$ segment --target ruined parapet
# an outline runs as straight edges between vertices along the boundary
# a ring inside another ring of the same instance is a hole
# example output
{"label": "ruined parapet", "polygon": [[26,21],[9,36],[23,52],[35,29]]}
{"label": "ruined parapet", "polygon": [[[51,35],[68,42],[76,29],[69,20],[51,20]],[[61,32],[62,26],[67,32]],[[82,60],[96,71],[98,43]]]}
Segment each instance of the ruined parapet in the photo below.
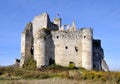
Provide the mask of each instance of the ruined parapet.
{"label": "ruined parapet", "polygon": [[21,56],[20,67],[22,67],[22,66],[27,59],[28,57],[32,56],[31,51],[30,52],[32,45],[33,47],[33,34],[32,27],[32,23],[28,23],[26,26],[25,30],[22,32],[21,37]]}
{"label": "ruined parapet", "polygon": [[35,17],[32,22],[33,24],[33,37],[35,33],[35,32],[40,29],[45,28],[50,28],[48,27],[50,23],[49,15],[46,13],[44,13],[38,16],[35,16]]}
{"label": "ruined parapet", "polygon": [[[77,31],[77,28],[74,20],[72,23],[72,26],[71,26],[67,24],[65,24],[63,28],[65,27],[65,30],[69,31],[73,31],[71,32],[76,31]],[[62,30],[61,28],[60,30]]]}
{"label": "ruined parapet", "polygon": [[53,23],[57,25],[60,31],[61,25],[61,18],[55,18],[53,22]]}
{"label": "ruined parapet", "polygon": [[58,30],[60,30],[64,31],[64,26],[60,26],[62,27]]}
{"label": "ruined parapet", "polygon": [[76,25],[74,20],[72,23],[71,31],[76,31],[77,30]]}
{"label": "ruined parapet", "polygon": [[66,25],[67,32],[68,31],[70,31],[70,25]]}
{"label": "ruined parapet", "polygon": [[92,70],[93,68],[93,54],[92,51],[93,53],[92,48],[92,42],[93,36],[93,32],[91,28],[85,28],[81,29],[82,31],[82,67],[88,70]]}

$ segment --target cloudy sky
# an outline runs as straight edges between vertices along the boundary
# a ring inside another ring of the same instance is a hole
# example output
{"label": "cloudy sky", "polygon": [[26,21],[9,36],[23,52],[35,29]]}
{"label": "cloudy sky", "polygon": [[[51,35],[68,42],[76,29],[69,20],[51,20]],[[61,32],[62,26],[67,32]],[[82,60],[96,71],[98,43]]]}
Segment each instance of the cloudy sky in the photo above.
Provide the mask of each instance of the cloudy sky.
{"label": "cloudy sky", "polygon": [[109,66],[110,70],[120,70],[120,23],[120,0],[0,0],[0,65],[9,65],[14,63],[14,59],[16,58],[20,58],[20,39],[21,33],[24,29],[27,23],[33,20],[34,16],[38,15],[44,12],[47,12],[49,15],[52,21],[55,16],[56,18],[58,13],[62,19],[62,24],[71,24],[74,19],[76,22],[77,28],[79,29],[82,27],[92,27],[94,30],[94,38],[103,40],[102,41],[102,47],[104,50],[105,59]]}

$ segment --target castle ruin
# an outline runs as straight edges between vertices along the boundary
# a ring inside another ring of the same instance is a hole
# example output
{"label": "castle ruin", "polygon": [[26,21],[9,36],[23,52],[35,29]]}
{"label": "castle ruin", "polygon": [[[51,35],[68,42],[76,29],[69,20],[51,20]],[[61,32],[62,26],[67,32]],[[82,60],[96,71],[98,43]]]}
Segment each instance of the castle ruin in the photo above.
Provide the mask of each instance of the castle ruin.
{"label": "castle ruin", "polygon": [[28,58],[28,57],[33,56],[33,57],[36,62],[36,64],[37,68],[41,68],[41,67],[50,65],[50,61],[53,60],[54,60],[57,65],[66,66],[68,66],[70,62],[72,62],[74,63],[76,67],[82,67],[88,70],[93,70],[91,69],[108,71],[108,67],[104,59],[104,54],[103,50],[101,46],[101,40],[95,39],[93,37],[93,30],[90,28],[81,28],[79,31],[76,27],[74,20],[72,24],[73,25],[63,25],[62,27],[62,22],[61,18],[55,18],[53,22],[51,22],[48,14],[46,13],[44,13],[40,15],[35,17],[32,22],[28,23],[24,31],[22,32],[21,37],[21,54],[20,67],[22,67],[25,62]]}

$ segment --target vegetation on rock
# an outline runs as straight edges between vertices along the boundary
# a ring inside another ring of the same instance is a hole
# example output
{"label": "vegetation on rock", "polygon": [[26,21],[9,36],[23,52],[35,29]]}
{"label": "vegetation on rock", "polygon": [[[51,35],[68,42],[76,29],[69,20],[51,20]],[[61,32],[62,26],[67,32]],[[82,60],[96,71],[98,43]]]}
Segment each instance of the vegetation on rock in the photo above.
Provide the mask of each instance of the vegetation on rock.
{"label": "vegetation on rock", "polygon": [[23,68],[29,70],[35,70],[36,68],[36,60],[35,62],[32,56],[28,58],[23,65]]}
{"label": "vegetation on rock", "polygon": [[75,66],[75,63],[74,62],[70,62],[68,67],[71,69],[77,68]]}

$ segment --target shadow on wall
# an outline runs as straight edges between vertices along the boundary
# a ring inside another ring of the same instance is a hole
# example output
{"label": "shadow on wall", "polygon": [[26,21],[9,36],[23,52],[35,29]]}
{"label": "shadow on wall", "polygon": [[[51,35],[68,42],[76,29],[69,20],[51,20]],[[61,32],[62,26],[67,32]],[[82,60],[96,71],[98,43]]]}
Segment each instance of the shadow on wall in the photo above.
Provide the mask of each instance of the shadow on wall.
{"label": "shadow on wall", "polygon": [[44,39],[45,39],[45,59],[46,65],[50,65],[55,62],[55,47],[54,42],[52,38],[52,35],[50,30],[46,30],[45,33],[47,34]]}

